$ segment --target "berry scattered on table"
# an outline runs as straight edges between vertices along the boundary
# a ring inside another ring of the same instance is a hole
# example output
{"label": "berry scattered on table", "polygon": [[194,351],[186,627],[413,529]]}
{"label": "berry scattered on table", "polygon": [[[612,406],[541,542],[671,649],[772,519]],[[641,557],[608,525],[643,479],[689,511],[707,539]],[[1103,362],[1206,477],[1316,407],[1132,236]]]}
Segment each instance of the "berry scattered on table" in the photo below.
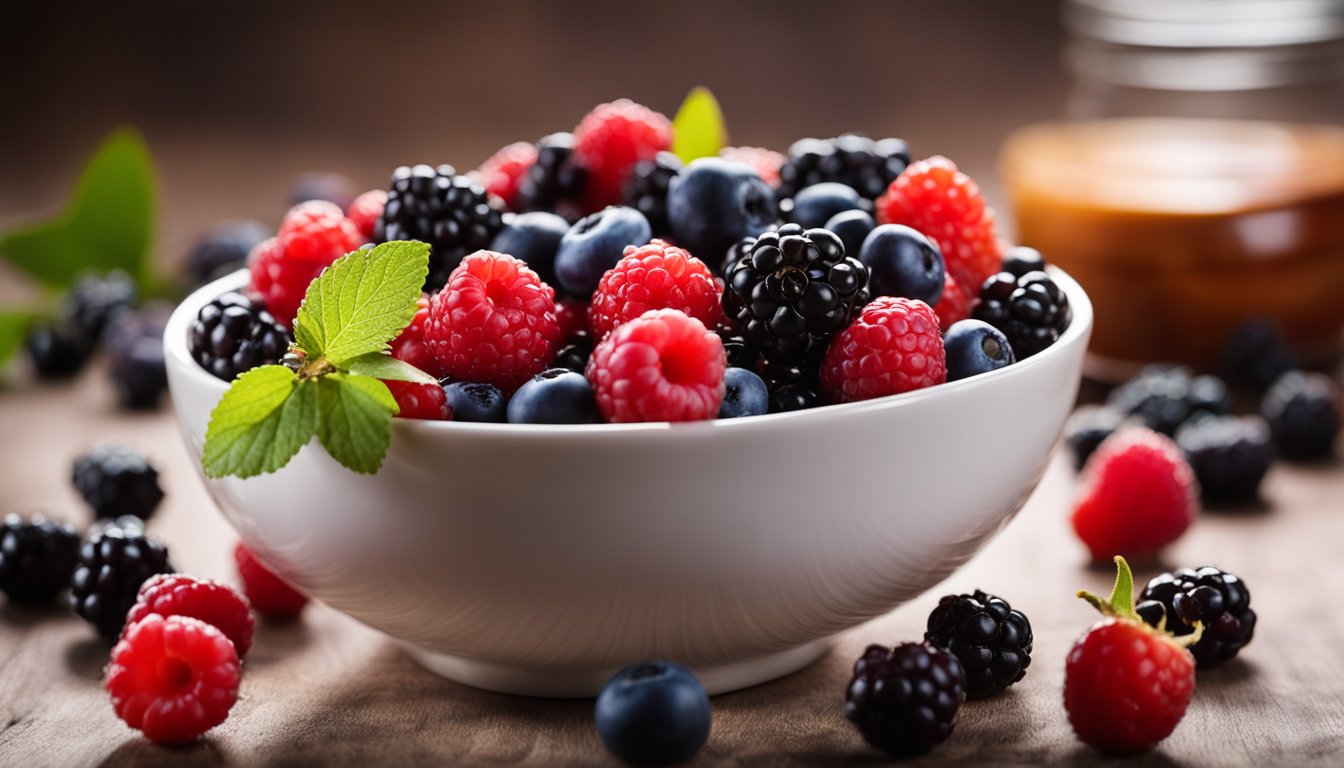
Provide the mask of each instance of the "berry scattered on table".
{"label": "berry scattered on table", "polygon": [[652,237],[652,230],[643,215],[632,208],[621,206],[611,206],[587,216],[575,223],[561,239],[555,257],[555,273],[560,286],[571,295],[578,297],[589,297],[597,287],[603,275],[621,259],[627,247],[645,245]]}
{"label": "berry scattered on table", "polygon": [[1238,327],[1228,337],[1220,350],[1220,363],[1223,372],[1231,383],[1247,388],[1256,393],[1262,393],[1283,374],[1300,367],[1297,354],[1283,337],[1281,329],[1276,322],[1268,318],[1255,318]]}
{"label": "berry scattered on table", "polygon": [[602,276],[594,293],[589,311],[589,324],[594,338],[599,340],[616,327],[653,309],[677,309],[699,320],[708,328],[716,327],[721,319],[720,292],[713,272],[707,265],[683,249],[658,240],[646,245],[626,247],[623,257]]}
{"label": "berry scattered on table", "polygon": [[122,270],[114,270],[106,274],[86,273],[80,277],[65,296],[62,303],[62,319],[86,338],[96,340],[101,338],[107,325],[116,315],[133,307],[137,299],[137,291],[133,279]]}
{"label": "berry scattered on table", "polygon": [[864,201],[854,189],[844,184],[833,182],[823,182],[802,188],[793,197],[780,200],[779,207],[782,218],[805,228],[813,228],[822,227],[834,216],[847,211],[864,209]]}
{"label": "berry scattered on table", "polygon": [[272,572],[240,541],[234,549],[235,562],[245,594],[253,609],[262,616],[272,619],[285,619],[299,616],[309,599]]}
{"label": "berry scattered on table", "polygon": [[1189,648],[1200,668],[1217,666],[1233,658],[1252,640],[1257,618],[1250,606],[1250,591],[1237,576],[1213,566],[1205,566],[1197,569],[1183,568],[1159,575],[1150,580],[1140,595],[1136,610],[1146,623],[1155,627],[1163,626],[1167,632],[1179,637],[1192,635],[1197,624],[1202,626],[1202,635]]}
{"label": "berry scattered on table", "polygon": [[548,135],[537,142],[537,159],[520,182],[514,209],[521,212],[540,210],[554,212],[572,223],[582,217],[585,211],[583,202],[588,182],[588,172],[574,155],[574,136],[566,131]]}
{"label": "berry scattered on table", "polygon": [[1335,442],[1341,427],[1341,396],[1339,387],[1331,378],[1323,374],[1292,371],[1283,375],[1266,392],[1260,406],[1260,413],[1269,424],[1274,443],[1280,454],[1286,458],[1296,460],[1321,458],[1333,454]]}
{"label": "berry scattered on table", "polygon": [[730,367],[725,370],[724,378],[725,392],[717,417],[722,419],[761,415],[769,412],[770,394],[764,381],[755,373],[744,368]]}
{"label": "berry scattered on table", "polygon": [[100,444],[78,457],[73,464],[72,481],[77,490],[99,518],[116,518],[130,515],[147,521],[164,496],[158,478],[158,472],[145,456],[125,446],[114,444]]}
{"label": "berry scattered on table", "polygon": [[347,209],[356,197],[356,187],[350,179],[342,174],[333,172],[307,172],[296,177],[290,191],[289,199],[291,206],[297,206],[310,201],[328,202],[342,209]]}
{"label": "berry scattered on table", "polygon": [[[1019,278],[1007,272],[1001,272],[984,281],[978,301],[972,309],[972,317],[995,326],[1006,335],[1018,359],[1031,357],[1054,344],[1072,322],[1072,312],[1067,296],[1045,272],[1029,272]],[[960,285],[961,277],[954,275]]]}
{"label": "berry scattered on table", "polygon": [[377,223],[382,216],[389,196],[387,191],[382,189],[373,189],[365,192],[356,197],[347,210],[347,217],[365,241],[372,241],[375,235]]}
{"label": "berry scattered on table", "polygon": [[168,386],[163,340],[163,335],[169,314],[166,310],[148,306],[122,312],[110,321],[104,335],[104,343],[108,356],[108,376],[116,393],[119,406],[131,410],[147,410],[158,406]]}
{"label": "berry scattered on table", "polygon": [[637,164],[625,186],[624,203],[642,213],[650,224],[654,237],[667,237],[670,233],[667,211],[668,192],[673,179],[680,173],[684,163],[674,154],[664,151],[656,154],[653,158],[642,160]]}
{"label": "berry scattered on table", "polygon": [[605,684],[596,701],[594,713],[597,731],[606,748],[623,761],[635,765],[668,765],[689,760],[707,741],[711,728],[711,706],[705,690],[690,671],[678,664],[667,661],[649,661],[633,664],[619,671]]}
{"label": "berry scattered on table", "polygon": [[947,381],[953,381],[1005,367],[1015,362],[1014,353],[1006,337],[996,328],[979,320],[967,319],[953,324],[944,335],[944,346],[946,359]]}
{"label": "berry scattered on table", "polygon": [[873,229],[863,242],[857,256],[870,274],[869,290],[873,297],[888,296],[920,300],[932,307],[939,303],[946,281],[946,273],[943,258],[938,246],[919,232],[904,225],[884,224]]}
{"label": "berry scattered on table", "polygon": [[858,257],[864,241],[876,226],[871,214],[862,210],[852,209],[839,212],[826,221],[822,228],[830,231],[838,236],[842,242],[846,254]]}
{"label": "berry scattered on table", "polygon": [[607,422],[684,421],[711,419],[717,415],[723,399],[726,359],[721,339],[698,320],[674,309],[659,309],[650,311],[616,328],[595,347],[586,372],[593,385],[601,414]]}
{"label": "berry scattered on table", "polygon": [[193,359],[213,376],[230,382],[240,374],[258,366],[278,363],[288,349],[291,340],[288,330],[258,303],[240,293],[230,292],[218,297],[202,308],[189,328],[188,346]]}
{"label": "berry scattered on table", "polygon": [[185,262],[186,278],[190,285],[200,285],[220,278],[246,266],[247,258],[252,249],[271,235],[268,228],[259,221],[248,219],[221,221],[199,237],[188,252]]}
{"label": "berry scattered on table", "polygon": [[587,379],[582,374],[566,368],[550,368],[540,373],[522,385],[509,400],[506,409],[506,419],[509,424],[581,424],[602,423],[602,416],[599,410],[594,389]]}
{"label": "berry scattered on table", "polygon": [[1086,405],[1076,410],[1066,423],[1064,441],[1074,457],[1076,470],[1081,471],[1096,449],[1125,422],[1127,416],[1110,406]]}
{"label": "berry scattered on table", "polygon": [[473,382],[453,382],[444,386],[446,402],[454,420],[460,422],[502,423],[506,422],[506,412],[507,400],[499,388],[489,384]]}
{"label": "berry scattered on table", "polygon": [[787,158],[781,153],[766,148],[750,146],[734,146],[721,149],[718,156],[725,160],[739,162],[752,167],[763,180],[772,187],[777,187],[781,184],[780,171]]}
{"label": "berry scattered on table", "polygon": [[1243,503],[1255,500],[1259,494],[1259,488],[1273,461],[1273,452],[1268,424],[1258,416],[1241,417],[1204,415],[1189,421],[1178,430],[1175,439],[1193,469],[1206,503]]}
{"label": "berry scattered on table", "polygon": [[588,179],[585,200],[589,211],[622,203],[625,183],[640,161],[653,159],[658,153],[670,147],[673,133],[671,123],[665,116],[627,99],[620,99],[614,102],[599,105],[583,118],[573,134],[575,159],[587,169]]}
{"label": "berry scattered on table", "polygon": [[672,181],[668,196],[668,215],[674,242],[708,263],[713,264],[727,253],[729,248],[745,237],[757,237],[773,226],[777,216],[777,206],[774,192],[749,165],[715,158],[701,158],[693,161]]}
{"label": "berry scattered on table", "polygon": [[239,659],[244,658],[251,648],[255,626],[250,606],[242,596],[224,584],[179,573],[169,573],[152,576],[140,587],[136,601],[126,616],[124,635],[136,624],[151,615],[167,616],[185,616],[197,619],[220,630],[234,646]]}
{"label": "berry scattered on table", "polygon": [[789,148],[787,160],[778,168],[780,198],[792,197],[801,188],[824,182],[835,182],[847,185],[866,198],[872,200],[878,198],[910,163],[909,148],[903,140],[890,138],[876,141],[857,134],[845,134],[831,139],[806,138],[796,142]]}
{"label": "berry scattered on table", "polygon": [[46,322],[34,325],[29,331],[25,341],[25,347],[37,375],[43,380],[59,380],[71,378],[81,370],[92,353],[91,341],[68,323]]}
{"label": "berry scattered on table", "polygon": [[420,383],[403,381],[385,380],[384,383],[388,388],[398,406],[397,418],[424,420],[452,420],[453,414],[447,403],[443,387],[438,384]]}
{"label": "berry scattered on table", "polygon": [[514,256],[528,265],[542,280],[554,288],[558,286],[555,275],[555,259],[561,240],[570,227],[570,223],[559,215],[544,211],[535,211],[519,214],[506,214],[503,219],[503,226],[491,242],[489,250]]}
{"label": "berry scattered on table", "polygon": [[834,402],[852,402],[910,391],[943,383],[946,379],[945,352],[936,314],[922,301],[881,296],[864,307],[851,324],[837,335],[828,348],[821,366],[820,382],[823,393]]}
{"label": "berry scattered on table", "polygon": [[538,153],[536,145],[526,142],[514,142],[499,149],[469,176],[482,186],[488,194],[498,198],[506,208],[515,209],[520,185],[537,159]]}
{"label": "berry scattered on table", "polygon": [[1180,425],[1198,414],[1223,415],[1231,412],[1232,402],[1226,385],[1216,377],[1207,375],[1195,376],[1189,369],[1179,366],[1158,364],[1145,367],[1139,374],[1112,390],[1107,403],[1126,416],[1136,418],[1151,429],[1170,436],[1175,434]]}
{"label": "berry scattered on table", "polygon": [[146,536],[137,518],[122,518],[97,530],[84,542],[70,582],[69,601],[74,612],[95,627],[102,636],[112,639],[120,633],[129,610],[136,602],[139,589],[152,575],[173,572],[166,547]]}
{"label": "berry scattered on table", "polygon": [[871,644],[854,665],[853,676],[846,690],[845,717],[856,725],[864,739],[874,747],[897,757],[911,757],[927,752],[947,739],[955,728],[959,710],[966,696],[966,684],[961,664],[950,652],[921,643],[905,643],[891,648]]}
{"label": "berry scattered on table", "polygon": [[502,226],[501,212],[490,204],[484,188],[466,176],[457,174],[453,166],[419,164],[414,166],[401,166],[394,170],[384,211],[375,228],[374,241],[381,242],[400,240],[417,240],[431,245],[430,267],[424,288],[430,292],[443,287],[449,276],[467,254],[488,247]]}
{"label": "berry scattered on table", "polygon": [[966,693],[972,697],[984,697],[1000,692],[1022,679],[1031,661],[1033,635],[1029,619],[1020,611],[1014,609],[1002,598],[977,590],[972,594],[943,596],[928,618],[925,641],[934,646],[948,650],[959,659],[965,677]]}
{"label": "berry scattered on table", "polygon": [[16,514],[8,514],[0,525],[0,590],[14,602],[37,605],[50,603],[69,585],[72,573],[79,558],[80,538],[74,529],[66,524],[36,516],[25,519]]}

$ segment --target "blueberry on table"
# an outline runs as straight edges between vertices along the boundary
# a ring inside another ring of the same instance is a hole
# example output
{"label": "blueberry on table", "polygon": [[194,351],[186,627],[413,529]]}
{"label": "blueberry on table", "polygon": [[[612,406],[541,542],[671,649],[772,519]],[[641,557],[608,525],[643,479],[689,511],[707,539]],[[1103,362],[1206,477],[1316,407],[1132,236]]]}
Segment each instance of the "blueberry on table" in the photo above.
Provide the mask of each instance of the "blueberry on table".
{"label": "blueberry on table", "polygon": [[670,661],[648,661],[627,666],[611,678],[600,693],[595,706],[595,719],[598,732],[606,747],[620,759],[635,765],[667,765],[682,762],[693,756],[707,740],[711,729],[711,708],[706,692],[694,675],[684,667]]}
{"label": "blueberry on table", "polygon": [[557,279],[562,289],[575,296],[589,296],[597,287],[602,275],[620,261],[626,247],[645,245],[653,236],[648,220],[637,210],[623,206],[609,206],[603,210],[585,217],[573,225],[560,240],[554,266]]}
{"label": "blueberry on table", "polygon": [[945,283],[945,262],[941,251],[935,243],[913,228],[897,224],[884,224],[873,229],[864,240],[857,254],[859,261],[868,269],[870,276],[869,290],[873,296],[890,296],[921,300],[931,306],[936,305],[942,294]]}
{"label": "blueberry on table", "polygon": [[948,382],[1003,368],[1016,362],[1010,343],[1001,331],[982,321],[969,319],[956,322],[949,328],[944,338]]}

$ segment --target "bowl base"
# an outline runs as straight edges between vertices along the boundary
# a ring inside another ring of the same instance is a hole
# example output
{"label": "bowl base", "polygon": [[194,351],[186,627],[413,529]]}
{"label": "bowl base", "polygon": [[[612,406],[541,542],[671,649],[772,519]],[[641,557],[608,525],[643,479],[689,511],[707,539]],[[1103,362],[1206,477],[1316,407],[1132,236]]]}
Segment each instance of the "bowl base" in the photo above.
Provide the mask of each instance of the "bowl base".
{"label": "bowl base", "polygon": [[[544,668],[516,666],[431,652],[408,644],[403,645],[412,658],[431,672],[458,683],[499,693],[556,698],[576,698],[595,697],[617,668]],[[729,692],[767,682],[802,669],[818,659],[833,647],[834,638],[824,638],[797,647],[740,661],[714,666],[692,666],[692,670],[710,695]]]}

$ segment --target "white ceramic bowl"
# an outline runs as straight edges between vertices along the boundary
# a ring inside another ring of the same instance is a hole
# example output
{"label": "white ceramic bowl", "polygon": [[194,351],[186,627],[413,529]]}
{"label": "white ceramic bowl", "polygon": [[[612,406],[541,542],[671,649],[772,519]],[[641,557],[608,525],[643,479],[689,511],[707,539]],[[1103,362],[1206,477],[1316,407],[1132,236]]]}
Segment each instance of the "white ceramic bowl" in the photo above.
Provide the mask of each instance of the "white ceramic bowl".
{"label": "white ceramic bowl", "polygon": [[[475,687],[551,697],[593,695],[614,670],[637,659],[670,658],[691,666],[711,693],[745,687],[795,671],[824,653],[835,634],[888,611],[938,583],[968,559],[1020,509],[1042,475],[1075,397],[1092,320],[1091,303],[1072,278],[1054,272],[1074,308],[1073,324],[1059,342],[1042,353],[1002,370],[912,393],[795,413],[702,423],[568,426],[482,424],[396,420],[386,464],[375,477],[346,472],[313,441],[278,473],[245,480],[206,480],[209,490],[244,542],[281,575],[315,598],[400,641],[432,671]],[[190,359],[187,327],[204,303],[247,282],[242,271],[200,289],[178,307],[167,326],[165,340],[172,399],[187,445],[198,458],[210,412],[227,387]]]}

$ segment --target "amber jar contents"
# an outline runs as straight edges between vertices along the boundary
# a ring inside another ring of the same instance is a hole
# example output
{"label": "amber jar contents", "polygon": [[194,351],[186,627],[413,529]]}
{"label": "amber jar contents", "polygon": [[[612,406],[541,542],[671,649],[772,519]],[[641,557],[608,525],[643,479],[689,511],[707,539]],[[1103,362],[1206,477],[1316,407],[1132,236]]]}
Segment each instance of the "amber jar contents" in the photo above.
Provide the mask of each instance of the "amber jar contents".
{"label": "amber jar contents", "polygon": [[1005,143],[1002,169],[1014,210],[1019,242],[1035,247],[1074,276],[1091,295],[1096,312],[1089,370],[1095,376],[1113,378],[1149,361],[1177,361],[1211,369],[1228,334],[1254,316],[1277,319],[1291,340],[1315,357],[1337,354],[1344,320],[1344,128],[1259,122],[1142,118],[1037,125],[1020,130]]}

